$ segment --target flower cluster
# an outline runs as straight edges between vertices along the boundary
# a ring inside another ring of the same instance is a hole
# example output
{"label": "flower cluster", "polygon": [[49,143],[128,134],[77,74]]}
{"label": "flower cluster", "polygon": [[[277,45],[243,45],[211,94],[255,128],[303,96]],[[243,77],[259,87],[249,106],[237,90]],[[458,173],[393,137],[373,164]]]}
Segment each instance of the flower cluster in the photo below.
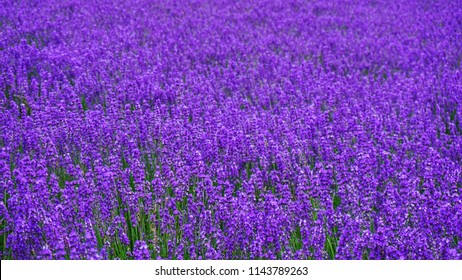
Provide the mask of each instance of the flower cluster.
{"label": "flower cluster", "polygon": [[462,259],[462,7],[458,1],[378,0],[371,1],[231,0],[212,1],[134,0],[120,1],[46,0],[22,1],[4,0],[0,10],[0,258],[4,259]]}

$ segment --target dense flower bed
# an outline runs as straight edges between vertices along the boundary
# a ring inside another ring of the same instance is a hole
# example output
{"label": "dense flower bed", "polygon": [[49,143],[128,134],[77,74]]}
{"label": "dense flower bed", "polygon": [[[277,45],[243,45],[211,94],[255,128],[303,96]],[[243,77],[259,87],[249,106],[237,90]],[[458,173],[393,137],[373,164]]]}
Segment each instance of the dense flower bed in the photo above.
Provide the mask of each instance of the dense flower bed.
{"label": "dense flower bed", "polygon": [[156,1],[138,0],[116,1],[19,1],[3,0],[0,6],[0,246],[2,259],[310,259],[462,259],[462,7],[459,1],[321,1],[233,1]]}

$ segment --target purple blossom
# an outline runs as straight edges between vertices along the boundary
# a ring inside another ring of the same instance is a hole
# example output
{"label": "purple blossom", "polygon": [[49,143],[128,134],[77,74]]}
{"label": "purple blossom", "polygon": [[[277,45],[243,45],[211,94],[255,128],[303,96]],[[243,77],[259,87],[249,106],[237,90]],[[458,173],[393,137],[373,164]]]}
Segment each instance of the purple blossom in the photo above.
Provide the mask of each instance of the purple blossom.
{"label": "purple blossom", "polygon": [[98,3],[83,1],[7,1],[0,9],[0,254],[5,259],[462,259],[462,101],[461,49],[462,11],[457,1],[433,1],[424,5],[419,1],[215,1],[211,3],[133,0]]}

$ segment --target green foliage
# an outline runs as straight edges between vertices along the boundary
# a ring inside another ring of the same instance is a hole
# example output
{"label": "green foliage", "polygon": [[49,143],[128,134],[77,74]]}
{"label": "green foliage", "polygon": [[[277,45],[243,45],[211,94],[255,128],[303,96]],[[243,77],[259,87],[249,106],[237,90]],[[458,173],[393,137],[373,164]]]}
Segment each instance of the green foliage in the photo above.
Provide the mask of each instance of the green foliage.
{"label": "green foliage", "polygon": [[297,225],[293,231],[291,232],[289,242],[290,250],[291,248],[292,252],[295,252],[302,249],[303,246],[302,237],[300,226]]}
{"label": "green foliage", "polygon": [[338,195],[334,195],[333,200],[333,209],[336,210],[337,210],[337,209],[341,203],[341,199]]}
{"label": "green foliage", "polygon": [[328,256],[329,259],[334,260],[337,252],[338,242],[338,238],[336,237],[338,229],[335,226],[331,234],[327,234],[326,236],[325,245],[325,251],[327,252]]}

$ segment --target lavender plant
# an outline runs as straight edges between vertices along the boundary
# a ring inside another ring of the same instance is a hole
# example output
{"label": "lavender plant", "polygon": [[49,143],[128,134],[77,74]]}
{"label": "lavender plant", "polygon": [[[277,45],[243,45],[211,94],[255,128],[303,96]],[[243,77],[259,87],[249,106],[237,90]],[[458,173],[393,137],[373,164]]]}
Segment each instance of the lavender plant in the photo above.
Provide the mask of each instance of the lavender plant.
{"label": "lavender plant", "polygon": [[462,6],[459,1],[372,1],[231,0],[209,1],[134,0],[120,1],[49,0],[27,1],[1,0],[0,11],[0,249],[1,259],[462,259]]}

